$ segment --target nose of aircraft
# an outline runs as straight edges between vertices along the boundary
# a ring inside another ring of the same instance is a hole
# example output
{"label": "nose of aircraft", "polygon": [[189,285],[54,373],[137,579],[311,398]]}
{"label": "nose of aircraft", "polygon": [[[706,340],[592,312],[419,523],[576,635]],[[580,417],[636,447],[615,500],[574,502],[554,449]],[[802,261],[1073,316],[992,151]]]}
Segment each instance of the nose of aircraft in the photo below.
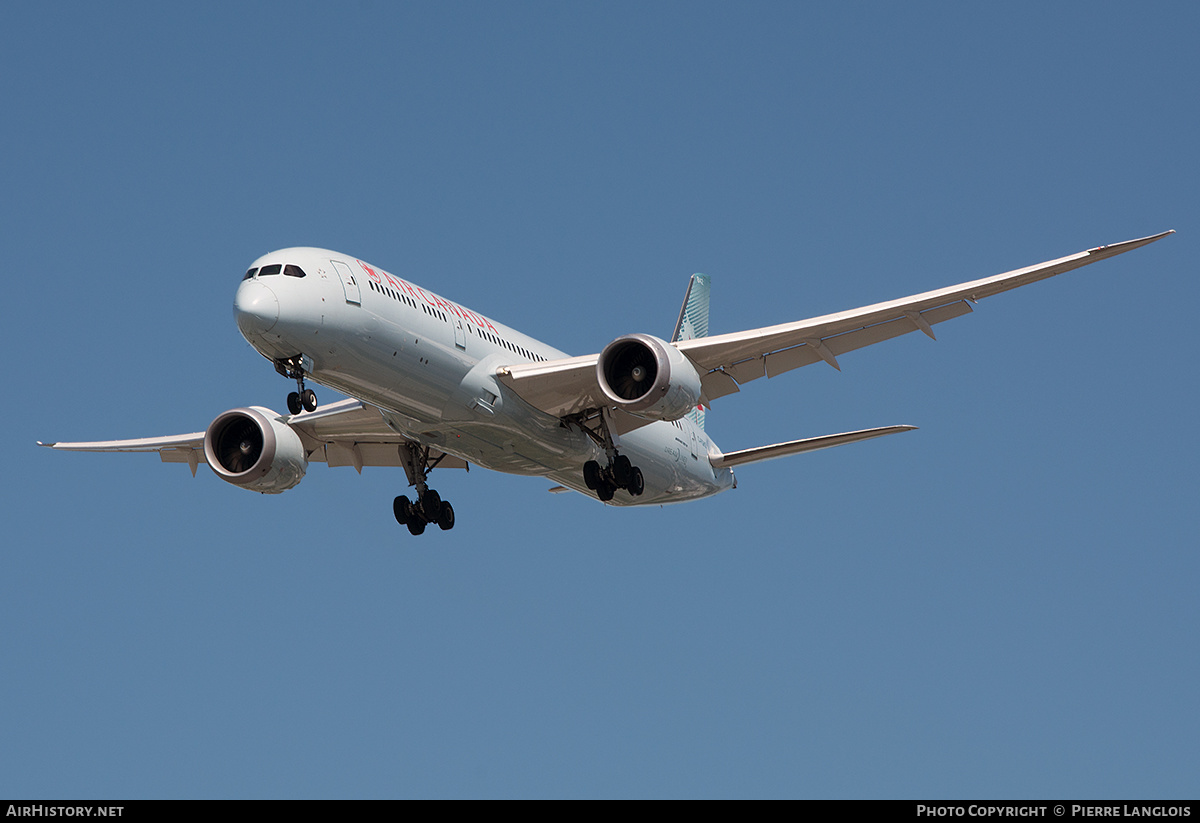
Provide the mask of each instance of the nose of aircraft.
{"label": "nose of aircraft", "polygon": [[246,280],[241,283],[236,294],[233,309],[235,318],[240,330],[248,339],[250,335],[268,331],[278,322],[279,312],[278,298],[270,288],[257,280]]}

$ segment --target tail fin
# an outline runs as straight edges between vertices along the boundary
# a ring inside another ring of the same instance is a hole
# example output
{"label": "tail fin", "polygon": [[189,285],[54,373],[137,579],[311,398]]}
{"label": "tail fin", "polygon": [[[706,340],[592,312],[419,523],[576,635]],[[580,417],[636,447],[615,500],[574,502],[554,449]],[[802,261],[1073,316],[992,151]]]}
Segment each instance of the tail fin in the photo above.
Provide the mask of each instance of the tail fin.
{"label": "tail fin", "polygon": [[[710,278],[706,275],[697,273],[692,275],[671,340],[671,342],[707,337],[709,324]],[[698,407],[688,415],[703,431],[705,420],[705,409]]]}

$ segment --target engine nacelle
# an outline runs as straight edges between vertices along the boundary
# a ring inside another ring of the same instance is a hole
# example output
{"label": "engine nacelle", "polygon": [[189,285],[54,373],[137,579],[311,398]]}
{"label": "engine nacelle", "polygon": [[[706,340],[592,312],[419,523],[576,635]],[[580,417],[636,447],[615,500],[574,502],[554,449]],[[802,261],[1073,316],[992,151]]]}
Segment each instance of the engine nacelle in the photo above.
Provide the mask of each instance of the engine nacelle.
{"label": "engine nacelle", "polygon": [[674,346],[658,338],[644,334],[633,334],[619,337],[604,348],[597,363],[597,379],[606,397],[623,410],[643,417],[668,421],[677,420],[696,408],[701,398],[701,379],[694,365]]}
{"label": "engine nacelle", "polygon": [[280,493],[297,485],[305,474],[308,462],[305,449],[298,435],[286,424],[279,421],[277,413],[262,407],[232,409],[219,415],[206,430],[204,445],[206,459],[211,469],[223,480],[250,490],[265,493]]}

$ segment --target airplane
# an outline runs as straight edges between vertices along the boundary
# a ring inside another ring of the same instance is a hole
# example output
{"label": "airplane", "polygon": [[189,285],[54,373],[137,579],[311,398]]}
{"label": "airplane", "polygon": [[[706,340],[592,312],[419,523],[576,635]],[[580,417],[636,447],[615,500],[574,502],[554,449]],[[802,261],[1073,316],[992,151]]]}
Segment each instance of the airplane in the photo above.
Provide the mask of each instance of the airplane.
{"label": "airplane", "polygon": [[[705,433],[705,413],[713,401],[738,391],[747,382],[822,362],[840,371],[840,355],[917,330],[936,340],[931,326],[968,313],[979,299],[1041,280],[1147,245],[1174,231],[1095,248],[1025,268],[858,309],[741,332],[709,336],[710,279],[693,274],[670,341],[640,332],[619,336],[598,353],[574,357],[357,258],[324,249],[301,247],[276,250],[253,261],[237,288],[232,309],[241,335],[297,388],[287,396],[287,415],[256,405],[221,412],[204,431],[165,437],[92,442],[38,442],[51,449],[93,452],[157,452],[164,463],[187,463],[194,477],[203,462],[222,480],[251,491],[277,494],[298,485],[311,462],[335,466],[394,466],[403,468],[415,499],[400,494],[393,501],[393,516],[415,536],[433,524],[446,531],[455,525],[454,508],[427,484],[431,471],[475,465],[506,473],[546,477],[556,483],[551,492],[575,491],[615,506],[660,505],[704,498],[737,486],[733,467],[914,430],[913,426],[893,425],[724,452]],[[335,389],[350,398],[320,408],[308,381]]]}

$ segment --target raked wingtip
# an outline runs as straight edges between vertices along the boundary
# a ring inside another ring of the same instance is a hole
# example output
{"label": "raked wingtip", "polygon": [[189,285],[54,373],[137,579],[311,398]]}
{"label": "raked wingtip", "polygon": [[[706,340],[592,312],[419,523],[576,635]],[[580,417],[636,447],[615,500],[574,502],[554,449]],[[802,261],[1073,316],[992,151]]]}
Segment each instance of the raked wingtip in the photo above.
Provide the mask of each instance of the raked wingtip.
{"label": "raked wingtip", "polygon": [[1117,243],[1103,245],[1086,250],[1090,254],[1102,254],[1107,253],[1107,255],[1117,254],[1147,245],[1175,233],[1174,228],[1156,234],[1145,237]]}

